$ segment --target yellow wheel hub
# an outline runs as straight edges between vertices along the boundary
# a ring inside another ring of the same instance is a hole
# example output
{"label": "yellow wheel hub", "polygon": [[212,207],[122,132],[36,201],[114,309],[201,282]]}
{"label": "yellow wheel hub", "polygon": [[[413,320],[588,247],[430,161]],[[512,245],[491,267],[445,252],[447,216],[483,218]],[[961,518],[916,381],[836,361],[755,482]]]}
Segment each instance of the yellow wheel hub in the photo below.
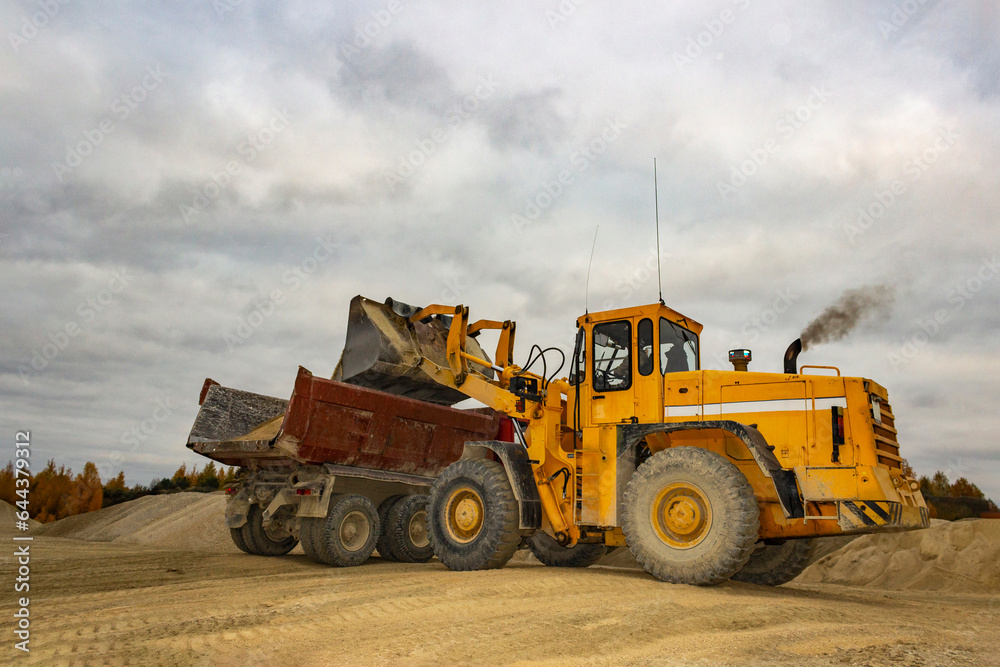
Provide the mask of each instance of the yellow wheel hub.
{"label": "yellow wheel hub", "polygon": [[446,525],[451,538],[460,543],[467,543],[473,541],[481,531],[485,514],[482,497],[473,489],[469,487],[460,487],[452,492],[446,503]]}
{"label": "yellow wheel hub", "polygon": [[703,491],[695,485],[687,482],[676,482],[663,487],[657,494],[652,505],[651,512],[652,524],[659,538],[671,547],[682,549],[692,548],[704,540],[710,530],[712,521],[711,505]]}

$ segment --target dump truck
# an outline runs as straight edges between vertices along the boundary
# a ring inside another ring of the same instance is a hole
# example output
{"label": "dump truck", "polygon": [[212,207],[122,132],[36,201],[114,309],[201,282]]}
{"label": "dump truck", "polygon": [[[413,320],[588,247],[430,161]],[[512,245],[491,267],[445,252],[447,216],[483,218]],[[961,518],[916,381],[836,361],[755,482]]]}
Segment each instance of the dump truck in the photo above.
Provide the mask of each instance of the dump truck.
{"label": "dump truck", "polygon": [[[885,388],[868,378],[842,376],[835,366],[797,366],[801,343],[789,345],[782,373],[750,372],[751,351],[730,350],[733,370],[702,370],[699,338],[703,325],[660,303],[581,315],[570,359],[556,348],[533,347],[523,367],[514,363],[515,322],[470,319],[467,306],[435,305],[419,308],[389,299],[382,303],[359,296],[351,301],[346,346],[330,381],[301,370],[290,402],[205,385],[200,412],[187,446],[204,455],[242,468],[227,505],[227,523],[239,548],[262,555],[286,554],[298,540],[309,557],[334,565],[359,565],[377,549],[382,558],[420,562],[435,556],[452,571],[502,567],[519,548],[529,548],[545,566],[587,567],[615,548],[627,547],[649,575],[667,582],[708,585],[730,580],[777,586],[794,578],[806,565],[817,538],[928,527],[929,514],[917,482],[903,470],[893,412]],[[493,360],[478,341],[489,330],[498,338]],[[450,406],[469,397],[487,408],[463,411]]]}

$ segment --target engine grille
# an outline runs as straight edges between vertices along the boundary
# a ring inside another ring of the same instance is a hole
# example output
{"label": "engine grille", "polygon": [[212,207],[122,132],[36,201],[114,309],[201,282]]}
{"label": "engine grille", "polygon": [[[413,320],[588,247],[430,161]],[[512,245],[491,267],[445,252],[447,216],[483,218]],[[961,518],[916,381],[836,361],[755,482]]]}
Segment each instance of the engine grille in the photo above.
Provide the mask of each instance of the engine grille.
{"label": "engine grille", "polygon": [[[876,396],[872,396],[873,424],[873,430],[878,464],[887,468],[900,471],[902,459],[899,454],[899,447],[895,425],[895,418],[890,404]],[[874,414],[877,409],[879,414]]]}

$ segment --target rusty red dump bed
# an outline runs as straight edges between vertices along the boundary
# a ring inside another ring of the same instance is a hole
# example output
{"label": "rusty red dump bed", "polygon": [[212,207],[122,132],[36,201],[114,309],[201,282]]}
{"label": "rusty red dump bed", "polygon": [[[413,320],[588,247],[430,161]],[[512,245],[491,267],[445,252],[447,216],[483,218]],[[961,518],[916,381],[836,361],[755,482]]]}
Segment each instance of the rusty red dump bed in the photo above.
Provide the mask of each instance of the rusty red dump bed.
{"label": "rusty red dump bed", "polygon": [[497,439],[502,416],[493,410],[460,410],[313,376],[308,370],[300,367],[290,401],[227,388],[207,379],[202,393],[201,408],[186,445],[198,453],[227,465],[247,466],[255,463],[272,466],[288,465],[294,462],[310,464],[327,464],[434,478],[448,465],[460,458],[465,442]]}

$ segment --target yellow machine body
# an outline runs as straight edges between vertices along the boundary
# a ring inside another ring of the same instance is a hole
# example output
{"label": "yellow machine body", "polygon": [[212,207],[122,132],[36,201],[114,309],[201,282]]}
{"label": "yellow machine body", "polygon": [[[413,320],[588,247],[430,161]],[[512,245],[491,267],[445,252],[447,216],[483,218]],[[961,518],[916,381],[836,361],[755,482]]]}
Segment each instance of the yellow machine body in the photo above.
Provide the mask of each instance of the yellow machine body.
{"label": "yellow machine body", "polygon": [[[779,539],[922,528],[929,524],[928,510],[915,480],[903,474],[893,412],[885,389],[869,379],[842,376],[834,367],[815,367],[816,373],[771,373],[701,370],[699,337],[703,326],[660,303],[584,315],[577,320],[578,335],[569,378],[544,378],[513,365],[514,323],[483,320],[470,324],[467,307],[428,306],[408,319],[415,323],[432,316],[450,316],[445,365],[424,356],[419,364],[424,375],[527,424],[525,442],[542,510],[542,528],[566,545],[589,541],[624,546],[619,514],[623,488],[644,458],[670,447],[687,446],[711,450],[733,462],[751,483],[760,509],[760,538]],[[488,329],[500,331],[494,363],[469,352],[466,339]],[[527,378],[537,383],[537,394],[513,388]],[[493,368],[496,378],[470,371],[469,366]]]}

